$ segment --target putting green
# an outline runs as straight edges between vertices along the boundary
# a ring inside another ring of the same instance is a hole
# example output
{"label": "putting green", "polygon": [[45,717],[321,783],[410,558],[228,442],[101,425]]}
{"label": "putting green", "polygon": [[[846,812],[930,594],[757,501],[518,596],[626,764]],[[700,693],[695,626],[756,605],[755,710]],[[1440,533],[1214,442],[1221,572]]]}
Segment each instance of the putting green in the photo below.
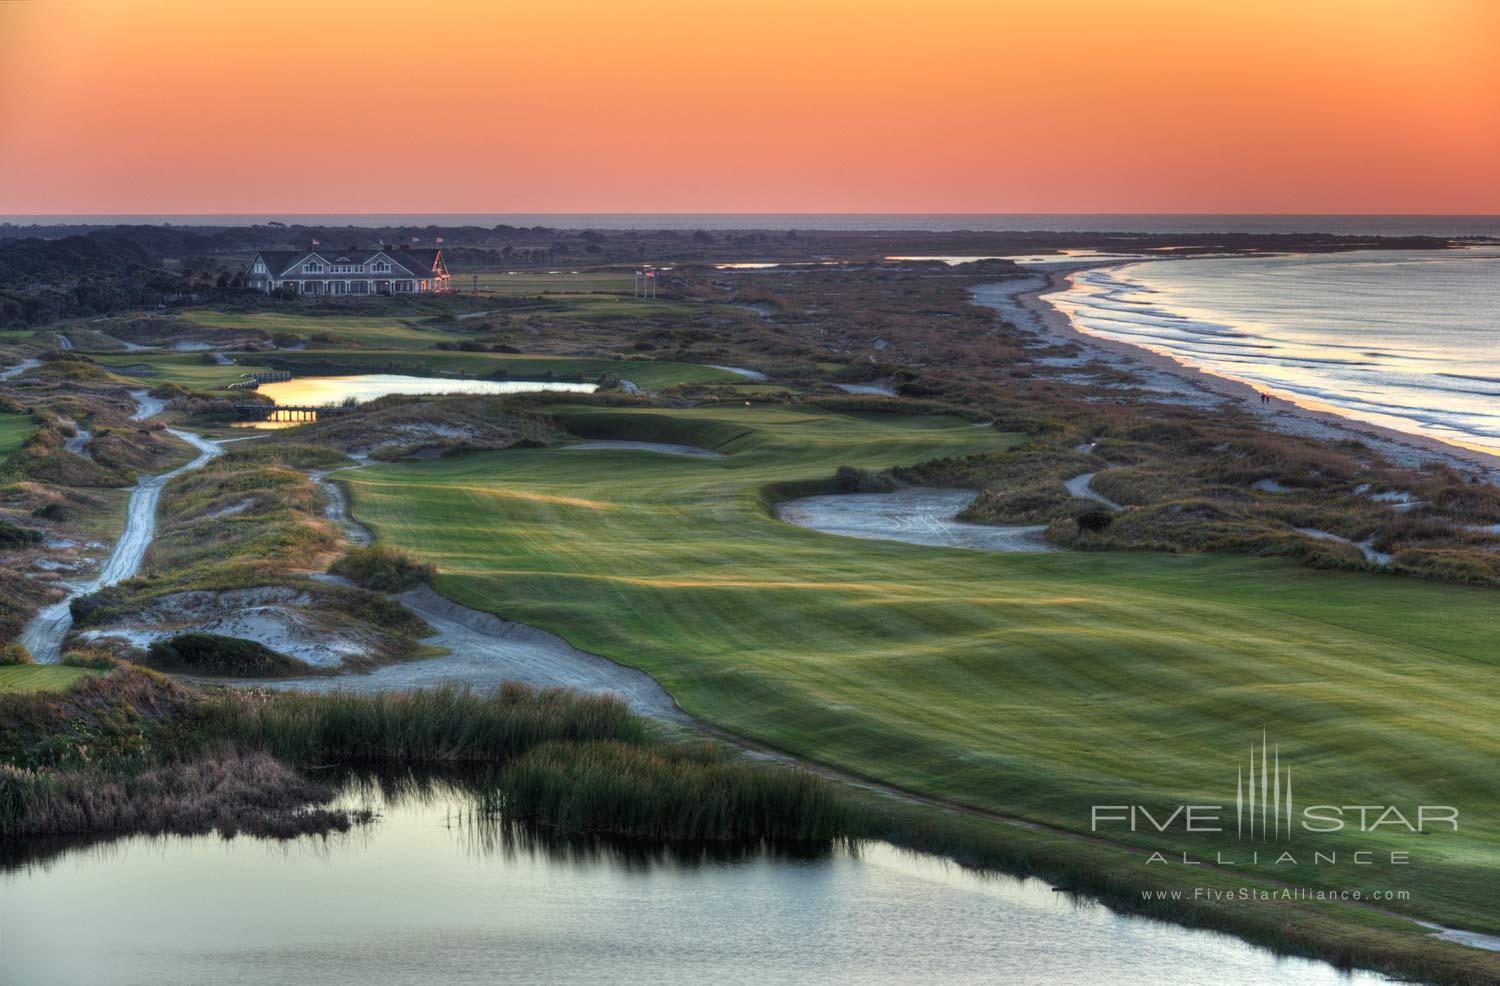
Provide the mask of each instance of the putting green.
{"label": "putting green", "polygon": [[405,345],[431,346],[435,340],[454,339],[453,334],[437,329],[423,328],[415,324],[427,316],[418,315],[405,319],[391,315],[369,314],[308,316],[270,312],[227,313],[210,310],[192,310],[182,312],[182,317],[203,326],[232,329],[259,330],[269,334],[288,333],[312,340],[327,339],[347,344],[396,348]]}
{"label": "putting green", "polygon": [[39,430],[39,426],[31,414],[0,413],[0,463],[4,462],[10,455],[18,450]]}
{"label": "putting green", "polygon": [[537,273],[533,272],[501,272],[457,273],[453,275],[453,284],[458,290],[471,291],[477,280],[479,291],[496,294],[522,296],[562,293],[601,293],[631,295],[635,289],[635,277],[630,271],[607,270],[597,271]]}
{"label": "putting green", "polygon": [[66,689],[84,677],[97,672],[84,669],[55,665],[9,665],[0,667],[0,692],[59,691]]}
{"label": "putting green", "polygon": [[[1153,849],[1246,855],[1292,849],[1298,862],[1248,871],[1312,886],[1411,891],[1392,907],[1478,930],[1500,931],[1500,835],[1494,765],[1500,757],[1500,608],[1492,591],[1361,574],[1320,572],[1275,559],[1130,553],[986,554],[838,538],[783,525],[769,515],[763,489],[808,489],[842,464],[877,467],[1005,447],[1016,439],[949,418],[837,414],[788,409],[712,407],[680,411],[564,409],[557,415],[582,435],[702,444],[730,454],[720,459],[619,451],[519,450],[349,472],[355,512],[380,538],[438,564],[440,591],[458,601],[556,631],[578,646],[648,670],[691,712],[739,733],[924,793],[1087,832],[1092,804],[1146,804],[1161,818],[1178,802],[1228,805],[1227,834],[1161,837],[1112,825],[1100,833]],[[1289,847],[1237,841],[1233,813],[1237,774],[1264,730],[1296,777],[1296,804],[1454,805],[1461,810],[1461,831],[1415,836],[1399,830],[1299,836]],[[1337,852],[1343,865],[1313,865],[1312,851]],[[1375,865],[1350,865],[1355,850],[1372,851]],[[1411,852],[1410,865],[1390,865],[1390,850]]]}
{"label": "putting green", "polygon": [[231,383],[243,380],[247,372],[268,370],[268,366],[254,361],[254,357],[241,357],[243,362],[232,364],[211,363],[212,355],[201,352],[164,354],[138,353],[95,355],[94,359],[97,363],[138,386],[152,387],[164,383],[172,383],[198,390],[213,390],[225,388]]}

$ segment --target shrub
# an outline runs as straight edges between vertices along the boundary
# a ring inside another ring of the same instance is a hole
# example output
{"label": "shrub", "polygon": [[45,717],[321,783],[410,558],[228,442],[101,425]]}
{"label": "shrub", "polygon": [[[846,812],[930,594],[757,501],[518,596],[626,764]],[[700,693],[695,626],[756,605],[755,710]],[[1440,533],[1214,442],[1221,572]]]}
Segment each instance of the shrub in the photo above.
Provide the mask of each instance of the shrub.
{"label": "shrub", "polygon": [[257,642],[212,634],[186,633],[156,641],[148,648],[146,663],[160,670],[234,677],[281,677],[305,672],[309,669],[303,663],[274,651]]}
{"label": "shrub", "polygon": [[65,522],[72,519],[75,515],[75,511],[70,507],[60,502],[52,502],[35,508],[32,512],[32,516],[40,519],[59,522]]}
{"label": "shrub", "polygon": [[1076,519],[1079,529],[1084,532],[1091,533],[1100,533],[1110,526],[1114,519],[1113,513],[1107,510],[1096,509],[1087,511],[1079,515]]}
{"label": "shrub", "polygon": [[848,466],[839,466],[835,474],[835,481],[840,490],[846,492],[890,492],[896,489],[896,482],[889,474]]}
{"label": "shrub", "polygon": [[104,652],[95,650],[69,651],[62,656],[61,662],[64,666],[95,670],[107,671],[116,668],[118,664],[114,657]]}
{"label": "shrub", "polygon": [[0,520],[0,548],[11,548],[28,546],[40,543],[44,537],[36,530],[19,526],[8,521]]}
{"label": "shrub", "polygon": [[429,563],[418,562],[399,549],[379,545],[366,548],[352,548],[330,566],[330,573],[349,578],[362,587],[381,592],[402,592],[431,582],[436,573],[435,567]]}
{"label": "shrub", "polygon": [[0,666],[30,665],[34,663],[33,657],[24,645],[12,642],[0,647]]}

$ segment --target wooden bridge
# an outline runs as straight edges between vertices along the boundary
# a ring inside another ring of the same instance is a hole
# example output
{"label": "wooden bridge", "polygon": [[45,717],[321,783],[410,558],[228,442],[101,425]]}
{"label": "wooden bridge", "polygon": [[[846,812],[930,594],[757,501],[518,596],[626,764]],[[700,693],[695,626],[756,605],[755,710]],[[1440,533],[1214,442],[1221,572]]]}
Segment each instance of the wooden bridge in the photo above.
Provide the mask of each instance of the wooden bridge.
{"label": "wooden bridge", "polygon": [[238,404],[232,406],[239,420],[298,422],[309,422],[318,420],[322,415],[335,415],[352,411],[352,407],[329,405]]}

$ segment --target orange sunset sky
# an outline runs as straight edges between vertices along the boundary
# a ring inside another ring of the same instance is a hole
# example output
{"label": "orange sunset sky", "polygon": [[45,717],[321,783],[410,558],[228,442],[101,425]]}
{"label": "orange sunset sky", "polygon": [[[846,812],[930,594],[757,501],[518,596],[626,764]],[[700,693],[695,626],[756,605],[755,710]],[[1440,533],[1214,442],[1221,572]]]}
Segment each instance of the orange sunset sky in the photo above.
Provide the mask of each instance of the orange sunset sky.
{"label": "orange sunset sky", "polygon": [[864,2],[436,2],[24,0],[0,4],[0,214],[495,212],[1107,212],[1500,213],[1500,0],[1140,0]]}

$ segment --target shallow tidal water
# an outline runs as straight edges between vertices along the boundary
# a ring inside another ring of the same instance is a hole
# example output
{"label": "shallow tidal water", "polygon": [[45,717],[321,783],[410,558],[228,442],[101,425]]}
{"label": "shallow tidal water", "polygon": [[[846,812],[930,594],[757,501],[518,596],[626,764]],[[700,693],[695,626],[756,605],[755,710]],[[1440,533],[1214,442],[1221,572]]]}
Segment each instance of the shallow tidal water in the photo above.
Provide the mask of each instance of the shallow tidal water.
{"label": "shallow tidal water", "polygon": [[1047,296],[1086,332],[1139,345],[1312,405],[1387,427],[1493,452],[1500,451],[1500,248],[1475,248],[1445,251],[1363,251],[1327,254],[1171,260],[1079,272],[1070,290]]}
{"label": "shallow tidal water", "polygon": [[9,986],[325,983],[395,984],[686,983],[966,983],[1073,984],[1107,979],[1112,986],[1172,982],[1248,986],[1261,983],[1342,984],[1382,982],[1378,976],[1348,975],[1320,963],[1278,958],[1227,937],[1113,914],[1101,906],[1077,903],[1039,882],[976,875],[939,859],[908,854],[883,844],[806,854],[759,851],[733,855],[570,847],[505,837],[503,829],[458,822],[459,799],[442,795],[390,805],[376,799],[380,820],[341,836],[276,843],[239,838],[136,838],[69,851],[47,861],[0,871],[0,978]]}

